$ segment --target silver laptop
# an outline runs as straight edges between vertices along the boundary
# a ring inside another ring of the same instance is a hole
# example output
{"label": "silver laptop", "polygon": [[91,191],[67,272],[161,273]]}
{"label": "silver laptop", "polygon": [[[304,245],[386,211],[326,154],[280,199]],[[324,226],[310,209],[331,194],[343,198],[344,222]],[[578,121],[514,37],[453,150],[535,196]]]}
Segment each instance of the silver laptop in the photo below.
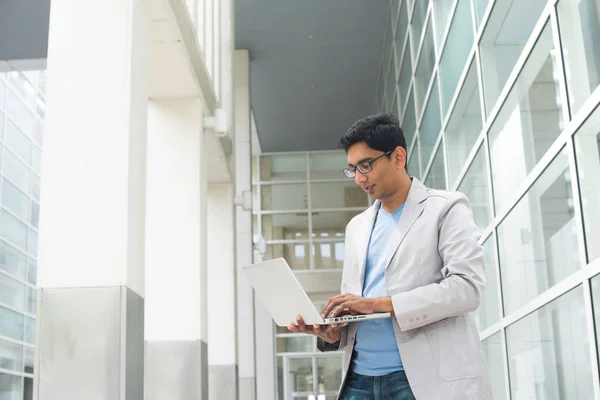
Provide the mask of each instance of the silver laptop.
{"label": "silver laptop", "polygon": [[269,311],[278,326],[297,325],[296,316],[300,315],[307,325],[318,324],[323,325],[344,322],[357,322],[370,319],[390,318],[392,313],[379,313],[364,315],[349,315],[330,318],[322,318],[321,314],[315,307],[289,267],[284,258],[279,258],[245,266],[243,270],[248,280],[255,290],[256,295]]}

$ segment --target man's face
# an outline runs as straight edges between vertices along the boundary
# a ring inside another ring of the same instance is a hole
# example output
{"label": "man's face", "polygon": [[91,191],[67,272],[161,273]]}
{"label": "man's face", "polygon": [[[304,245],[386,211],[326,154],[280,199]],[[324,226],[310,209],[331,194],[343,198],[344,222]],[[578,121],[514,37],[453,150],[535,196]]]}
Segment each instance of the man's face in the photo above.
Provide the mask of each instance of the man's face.
{"label": "man's face", "polygon": [[[382,199],[388,196],[395,191],[398,185],[398,174],[400,173],[395,162],[395,156],[393,152],[391,154],[391,159],[385,156],[381,157],[384,153],[384,152],[370,148],[365,142],[359,142],[352,146],[348,150],[347,157],[349,166],[356,166],[360,165],[367,170],[370,163],[371,170],[364,174],[356,170],[355,180],[356,184],[360,185],[369,196],[374,199]],[[374,162],[370,162],[379,156]]]}

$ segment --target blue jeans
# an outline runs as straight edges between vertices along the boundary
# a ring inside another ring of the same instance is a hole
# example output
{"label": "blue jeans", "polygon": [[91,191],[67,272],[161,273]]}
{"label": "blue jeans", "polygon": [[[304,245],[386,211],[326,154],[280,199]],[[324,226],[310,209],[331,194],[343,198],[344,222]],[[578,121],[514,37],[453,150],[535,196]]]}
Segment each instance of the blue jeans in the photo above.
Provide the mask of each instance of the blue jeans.
{"label": "blue jeans", "polygon": [[384,376],[366,376],[357,374],[350,370],[339,400],[416,400],[410,388],[406,375],[404,371],[400,371]]}

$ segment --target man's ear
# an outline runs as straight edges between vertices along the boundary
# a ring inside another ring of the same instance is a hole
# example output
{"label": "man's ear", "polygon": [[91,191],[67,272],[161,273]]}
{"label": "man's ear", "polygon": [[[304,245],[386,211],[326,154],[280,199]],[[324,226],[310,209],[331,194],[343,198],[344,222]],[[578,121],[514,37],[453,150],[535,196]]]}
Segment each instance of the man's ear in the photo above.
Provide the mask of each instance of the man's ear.
{"label": "man's ear", "polygon": [[399,169],[405,169],[406,161],[406,149],[398,145],[394,151],[393,156],[395,166]]}

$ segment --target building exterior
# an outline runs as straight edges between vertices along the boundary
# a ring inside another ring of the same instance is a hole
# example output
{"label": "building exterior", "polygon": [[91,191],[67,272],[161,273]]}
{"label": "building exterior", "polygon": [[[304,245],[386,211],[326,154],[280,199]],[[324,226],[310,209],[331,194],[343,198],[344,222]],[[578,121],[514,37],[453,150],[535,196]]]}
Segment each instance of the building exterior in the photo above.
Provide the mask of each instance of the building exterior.
{"label": "building exterior", "polygon": [[[346,154],[334,148],[345,127],[368,113],[388,111],[398,116],[407,137],[410,173],[433,188],[463,191],[470,199],[486,253],[487,291],[476,316],[490,367],[495,399],[600,399],[599,348],[595,333],[600,329],[600,183],[600,5],[597,0],[387,0],[367,5],[361,0],[332,0],[325,9],[320,1],[290,2],[168,1],[110,0],[82,5],[55,0],[47,17],[27,7],[0,5],[0,99],[0,399],[101,399],[334,400],[342,377],[342,353],[318,353],[315,339],[277,328],[244,279],[241,266],[264,259],[284,256],[317,308],[340,289],[346,222],[371,204],[367,196],[342,174]],[[50,21],[48,37],[26,26]]]}
{"label": "building exterior", "polygon": [[0,272],[0,399],[32,399],[36,308],[37,250],[40,195],[40,161],[43,133],[45,72],[32,70],[18,71],[7,63],[0,63]]}

